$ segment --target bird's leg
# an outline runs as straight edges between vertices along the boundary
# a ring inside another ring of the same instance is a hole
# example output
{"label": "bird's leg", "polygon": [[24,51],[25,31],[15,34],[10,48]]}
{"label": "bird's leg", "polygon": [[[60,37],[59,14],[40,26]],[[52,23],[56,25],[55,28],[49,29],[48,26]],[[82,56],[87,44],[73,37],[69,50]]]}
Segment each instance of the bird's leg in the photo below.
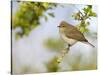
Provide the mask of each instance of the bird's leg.
{"label": "bird's leg", "polygon": [[71,45],[69,44],[68,43],[67,47],[64,48],[65,51],[66,49],[66,53],[68,53],[70,49]]}
{"label": "bird's leg", "polygon": [[71,46],[72,45],[68,44],[67,51],[69,51]]}

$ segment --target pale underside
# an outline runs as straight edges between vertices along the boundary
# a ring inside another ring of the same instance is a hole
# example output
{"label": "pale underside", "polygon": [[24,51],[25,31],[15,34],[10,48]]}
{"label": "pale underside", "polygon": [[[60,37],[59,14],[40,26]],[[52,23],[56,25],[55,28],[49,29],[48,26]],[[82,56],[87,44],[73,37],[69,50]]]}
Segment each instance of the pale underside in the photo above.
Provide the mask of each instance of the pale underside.
{"label": "pale underside", "polygon": [[60,35],[61,37],[64,41],[65,42],[71,45],[75,44],[77,41],[78,40],[71,39],[65,36],[65,34],[61,33]]}

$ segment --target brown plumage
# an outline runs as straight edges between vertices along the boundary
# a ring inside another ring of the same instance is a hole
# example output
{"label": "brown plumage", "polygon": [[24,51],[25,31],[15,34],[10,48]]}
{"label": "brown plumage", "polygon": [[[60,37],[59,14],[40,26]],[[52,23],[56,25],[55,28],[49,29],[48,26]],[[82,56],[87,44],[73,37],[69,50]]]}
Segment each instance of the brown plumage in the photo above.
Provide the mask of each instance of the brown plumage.
{"label": "brown plumage", "polygon": [[[62,35],[61,36],[65,35],[66,36],[62,38],[65,39],[67,39],[65,37],[78,41],[82,42],[86,42],[92,46],[94,47],[91,43],[87,42],[89,41],[87,40],[86,39],[82,33],[74,26],[64,21],[62,21],[58,27],[59,27],[59,30]],[[72,44],[74,44],[73,42]]]}

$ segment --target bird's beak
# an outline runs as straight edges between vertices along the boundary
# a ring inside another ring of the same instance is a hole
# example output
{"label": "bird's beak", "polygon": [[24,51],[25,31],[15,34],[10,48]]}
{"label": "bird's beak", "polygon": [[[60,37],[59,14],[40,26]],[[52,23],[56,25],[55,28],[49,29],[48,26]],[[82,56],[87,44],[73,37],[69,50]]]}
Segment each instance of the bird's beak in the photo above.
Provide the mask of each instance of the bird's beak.
{"label": "bird's beak", "polygon": [[56,26],[59,27],[61,26]]}

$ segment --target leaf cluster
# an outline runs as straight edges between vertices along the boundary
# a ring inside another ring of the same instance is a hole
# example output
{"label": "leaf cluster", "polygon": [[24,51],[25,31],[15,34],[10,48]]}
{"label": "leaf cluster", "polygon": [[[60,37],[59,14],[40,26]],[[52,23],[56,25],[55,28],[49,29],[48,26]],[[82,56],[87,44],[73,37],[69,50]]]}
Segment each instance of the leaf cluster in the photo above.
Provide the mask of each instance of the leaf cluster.
{"label": "leaf cluster", "polygon": [[64,42],[60,39],[53,38],[49,38],[45,40],[44,45],[48,48],[50,49],[58,52],[59,51],[63,48],[64,48]]}
{"label": "leaf cluster", "polygon": [[57,57],[55,57],[52,59],[47,63],[46,62],[46,67],[49,73],[50,72],[57,72],[59,69],[60,68],[58,62],[57,61]]}
{"label": "leaf cluster", "polygon": [[76,20],[80,21],[80,22],[77,26],[79,30],[83,33],[85,32],[89,32],[88,26],[90,25],[89,19],[90,21],[91,17],[97,17],[97,14],[92,10],[93,6],[92,5],[88,5],[81,10],[83,11],[79,11],[73,14],[72,17]]}
{"label": "leaf cluster", "polygon": [[[44,11],[45,12],[50,9],[52,9],[57,6],[57,4],[44,2],[34,2],[26,1],[28,2],[24,1],[18,2],[19,4],[19,8],[13,16],[12,14],[12,28],[14,29],[18,27],[20,27],[22,31],[23,32],[19,32],[15,35],[19,36],[28,35],[31,30],[38,26],[39,26],[40,23],[39,20],[41,16],[46,16],[44,17],[46,21],[47,20],[47,16],[44,15]],[[49,16],[54,17],[54,14],[52,13],[48,13]]]}

